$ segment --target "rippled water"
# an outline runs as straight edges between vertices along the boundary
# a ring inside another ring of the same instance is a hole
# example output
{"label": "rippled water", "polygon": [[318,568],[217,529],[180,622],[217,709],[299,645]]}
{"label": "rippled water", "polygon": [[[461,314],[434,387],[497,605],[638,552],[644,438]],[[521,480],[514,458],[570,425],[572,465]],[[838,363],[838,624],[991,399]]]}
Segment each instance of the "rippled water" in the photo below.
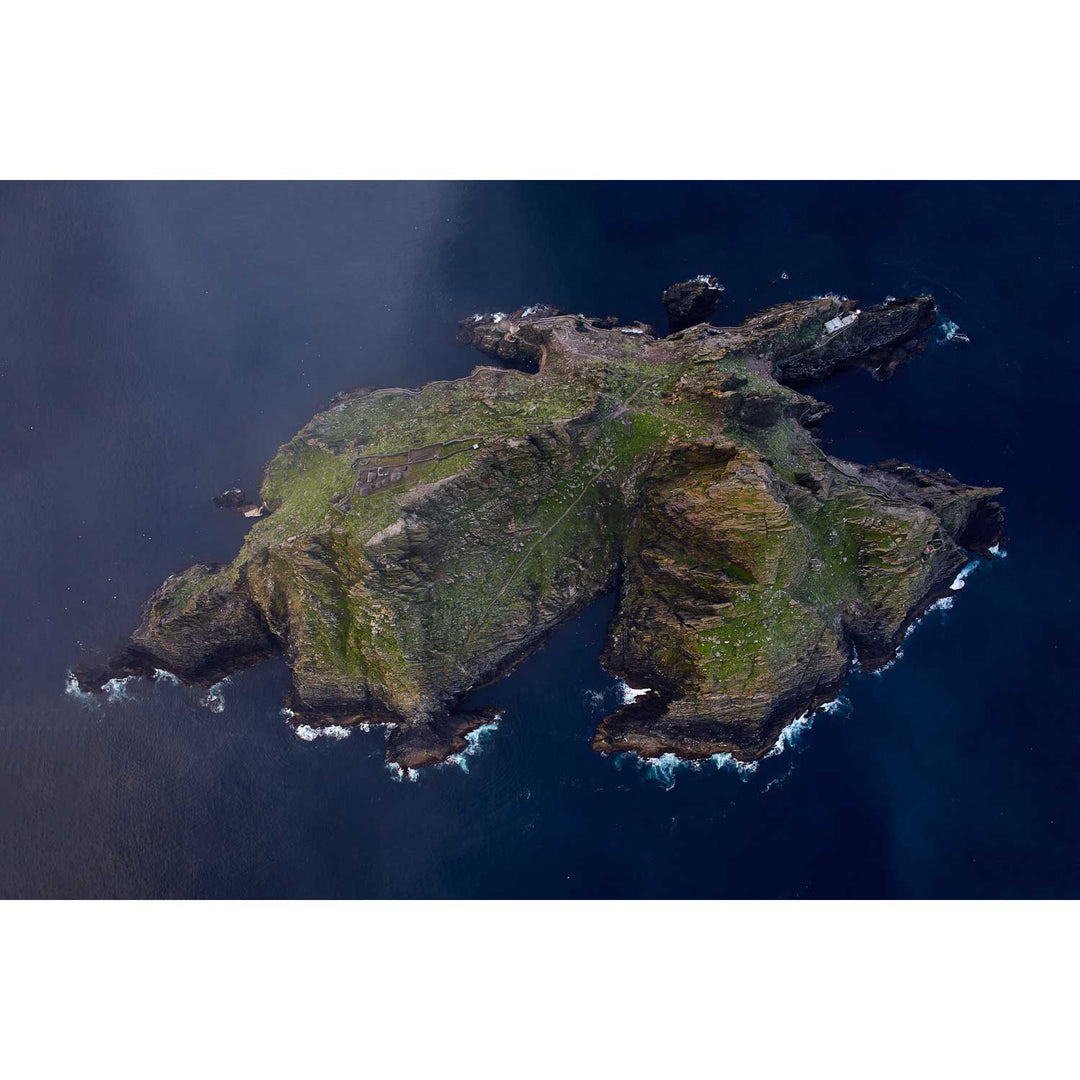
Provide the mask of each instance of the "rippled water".
{"label": "rippled water", "polygon": [[[1077,396],[1072,343],[1080,232],[1075,185],[6,185],[0,185],[0,542],[6,565],[0,602],[0,895],[16,896],[1073,896],[1078,892],[1076,778],[1080,755],[1070,657],[1076,633],[1076,514],[1070,488]],[[723,315],[733,320],[769,302],[833,291],[868,301],[930,289],[953,330],[887,384],[853,372],[815,390],[838,408],[822,429],[830,451],[868,462],[894,456],[1008,489],[1009,557],[978,565],[950,607],[928,613],[888,673],[853,678],[838,708],[790,731],[782,751],[749,771],[718,760],[698,766],[598,757],[587,744],[596,723],[625,693],[596,660],[614,601],[604,600],[563,629],[506,680],[474,695],[502,713],[458,762],[396,778],[385,766],[380,733],[299,738],[280,713],[288,676],[280,663],[238,674],[210,695],[162,679],[118,685],[93,706],[64,691],[70,665],[119,644],[160,579],[195,560],[231,558],[247,523],[210,505],[210,496],[234,484],[252,489],[272,452],[337,391],[361,385],[407,385],[467,373],[477,357],[453,342],[457,317],[534,302],[661,323],[658,295],[668,282],[711,272],[725,284]]]}

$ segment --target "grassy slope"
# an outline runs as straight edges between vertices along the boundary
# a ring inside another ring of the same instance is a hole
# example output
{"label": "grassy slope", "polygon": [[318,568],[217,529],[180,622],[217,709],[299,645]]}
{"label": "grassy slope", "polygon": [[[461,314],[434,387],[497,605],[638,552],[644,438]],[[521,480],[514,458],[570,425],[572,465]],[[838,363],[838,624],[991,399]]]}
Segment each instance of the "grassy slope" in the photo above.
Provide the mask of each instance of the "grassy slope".
{"label": "grassy slope", "polygon": [[[290,628],[298,687],[314,695],[346,686],[382,688],[384,701],[403,711],[426,704],[433,673],[450,683],[460,650],[496,648],[502,623],[536,621],[579,579],[592,588],[590,562],[614,559],[626,521],[623,506],[636,503],[647,462],[673,444],[726,436],[767,459],[777,482],[793,484],[799,471],[824,468],[808,434],[788,419],[764,429],[720,427],[708,386],[733,373],[746,381],[742,390],[791,402],[796,396],[760,372],[746,356],[719,355],[712,365],[648,363],[640,338],[625,335],[616,358],[599,359],[571,375],[535,378],[513,371],[480,368],[470,379],[428,385],[419,392],[379,392],[346,400],[316,417],[282,449],[268,467],[261,493],[271,513],[254,524],[234,564],[212,575],[193,575],[178,592],[185,604],[205,589],[229,585],[245,564],[260,606]],[[786,505],[756,480],[718,484],[714,475],[694,498],[723,501],[732,528],[727,543],[692,554],[731,579],[733,602],[722,614],[697,625],[687,654],[704,686],[750,687],[758,666],[780,664],[809,648],[823,626],[834,624],[841,603],[859,591],[892,588],[897,579],[872,572],[902,566],[932,526],[892,512],[858,490],[824,503]],[[446,548],[424,605],[402,605],[376,587],[363,544],[400,517],[402,496],[419,486],[465,473],[493,440],[561,428],[572,418],[591,417],[587,436],[569,437],[512,486],[456,488],[453,527],[457,542]],[[344,517],[333,506],[352,486],[358,457],[458,441],[457,450],[476,439],[482,446],[413,467],[405,483],[355,500]],[[780,530],[761,528],[772,516]]]}

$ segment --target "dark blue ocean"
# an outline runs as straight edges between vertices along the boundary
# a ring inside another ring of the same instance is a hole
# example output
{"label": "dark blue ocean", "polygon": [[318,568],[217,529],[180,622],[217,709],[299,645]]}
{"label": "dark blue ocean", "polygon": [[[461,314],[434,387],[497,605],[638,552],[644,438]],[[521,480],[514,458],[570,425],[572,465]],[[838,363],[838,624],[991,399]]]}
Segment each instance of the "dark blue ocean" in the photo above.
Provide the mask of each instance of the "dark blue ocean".
{"label": "dark blue ocean", "polygon": [[[0,184],[0,895],[7,897],[1074,897],[1080,894],[1080,744],[1076,684],[1078,501],[1071,487],[1080,413],[1076,332],[1080,278],[1080,186],[1056,184],[263,184]],[[769,303],[833,291],[868,302],[929,290],[971,343],[942,338],[885,384],[855,371],[813,390],[837,408],[820,432],[829,451],[864,462],[896,457],[1005,489],[1009,556],[978,567],[949,611],[929,614],[886,674],[853,678],[840,711],[822,716],[752,774],[714,767],[657,769],[593,754],[588,737],[620,693],[597,660],[614,600],[598,602],[501,682],[474,695],[504,715],[463,764],[424,771],[417,783],[395,781],[384,766],[381,734],[303,742],[278,715],[288,676],[280,661],[235,676],[224,688],[223,712],[202,707],[199,692],[161,683],[131,685],[131,698],[91,709],[63,692],[68,669],[119,647],[160,580],[197,560],[230,560],[246,524],[210,502],[226,486],[257,487],[263,464],[333,393],[358,386],[409,385],[465,374],[480,358],[454,341],[458,318],[542,300],[569,310],[663,323],[658,294],[668,284],[706,271],[727,285],[716,321],[733,322]]]}

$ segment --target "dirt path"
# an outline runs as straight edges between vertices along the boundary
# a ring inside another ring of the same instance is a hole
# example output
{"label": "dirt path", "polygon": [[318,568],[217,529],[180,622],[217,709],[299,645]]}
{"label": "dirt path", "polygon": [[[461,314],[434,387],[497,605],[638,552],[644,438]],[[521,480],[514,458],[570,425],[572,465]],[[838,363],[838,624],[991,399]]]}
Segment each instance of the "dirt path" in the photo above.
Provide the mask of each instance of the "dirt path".
{"label": "dirt path", "polygon": [[[516,564],[503,585],[483,610],[477,629],[486,626],[491,609],[495,606],[515,579],[518,573],[537,549],[554,532],[581,501],[591,488],[612,466],[614,459],[608,459],[605,463],[597,463],[597,468],[576,497],[550,527],[543,532],[526,550]],[[627,412],[632,401],[645,389],[662,380],[663,376],[643,382],[613,413],[591,422],[598,423],[618,418]],[[466,640],[470,640],[475,630],[468,635]]]}

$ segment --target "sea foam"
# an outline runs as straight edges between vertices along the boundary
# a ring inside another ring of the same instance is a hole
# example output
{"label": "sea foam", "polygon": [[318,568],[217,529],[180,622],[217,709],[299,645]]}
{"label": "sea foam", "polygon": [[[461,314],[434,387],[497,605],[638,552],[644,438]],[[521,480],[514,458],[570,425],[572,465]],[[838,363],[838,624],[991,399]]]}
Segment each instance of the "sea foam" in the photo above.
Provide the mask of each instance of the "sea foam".
{"label": "sea foam", "polygon": [[[644,771],[647,778],[663,785],[666,791],[674,788],[678,769],[700,771],[704,763],[701,759],[685,759],[671,752],[652,757],[644,757],[632,752],[616,755],[615,767],[621,770],[624,760],[631,759]],[[783,753],[786,748],[795,746],[804,732],[809,729],[817,713],[835,713],[849,706],[845,698],[838,697],[833,700],[798,716],[781,731],[776,742],[766,755],[765,759],[776,757]],[[734,770],[744,781],[758,771],[760,761],[744,762],[725,752],[711,755],[708,759],[719,771]]]}
{"label": "sea foam", "polygon": [[973,560],[962,568],[950,586],[951,591],[959,591],[965,587],[965,579],[978,567],[978,560]]}
{"label": "sea foam", "polygon": [[225,700],[222,688],[231,681],[227,677],[217,683],[213,684],[199,700],[199,704],[217,715],[225,711]]}
{"label": "sea foam", "polygon": [[838,697],[831,701],[823,704],[798,716],[782,729],[775,744],[765,757],[770,758],[782,754],[786,748],[794,747],[801,737],[812,725],[815,716],[819,713],[829,714],[838,712],[847,704],[844,698]]}
{"label": "sea foam", "polygon": [[875,669],[872,673],[875,677],[880,677],[886,672],[893,668],[904,656],[904,652],[902,648],[897,648],[896,652],[888,662]]}
{"label": "sea foam", "polygon": [[101,705],[98,696],[83,690],[80,686],[74,672],[68,671],[65,678],[65,694],[72,697],[88,708],[97,708]]}
{"label": "sea foam", "polygon": [[954,321],[946,319],[941,323],[940,328],[942,332],[944,341],[948,342],[957,341],[955,342],[969,343],[970,339],[968,335],[960,331],[959,327]]}
{"label": "sea foam", "polygon": [[675,787],[676,772],[681,766],[696,770],[701,768],[701,762],[682,759],[675,754],[669,752],[657,757],[642,759],[642,764],[646,769],[646,774],[650,779],[660,782],[668,791]]}
{"label": "sea foam", "polygon": [[628,705],[632,704],[640,697],[652,692],[650,688],[635,689],[631,687],[623,680],[619,678],[616,685],[620,694],[621,700],[624,705]]}
{"label": "sea foam", "polygon": [[113,704],[124,701],[133,701],[134,697],[129,691],[128,687],[135,677],[129,676],[124,678],[112,679],[105,683],[102,688],[105,694],[106,701]]}
{"label": "sea foam", "polygon": [[323,727],[315,727],[305,724],[299,724],[294,730],[297,737],[304,741],[310,742],[320,737],[325,737],[337,740],[347,738],[351,733],[349,728],[339,725],[330,725]]}
{"label": "sea foam", "polygon": [[481,743],[485,737],[496,730],[502,717],[502,713],[497,713],[492,721],[482,724],[465,735],[466,746],[463,751],[448,756],[438,767],[446,765],[456,765],[465,772],[469,771],[468,759],[476,755],[481,750]]}

